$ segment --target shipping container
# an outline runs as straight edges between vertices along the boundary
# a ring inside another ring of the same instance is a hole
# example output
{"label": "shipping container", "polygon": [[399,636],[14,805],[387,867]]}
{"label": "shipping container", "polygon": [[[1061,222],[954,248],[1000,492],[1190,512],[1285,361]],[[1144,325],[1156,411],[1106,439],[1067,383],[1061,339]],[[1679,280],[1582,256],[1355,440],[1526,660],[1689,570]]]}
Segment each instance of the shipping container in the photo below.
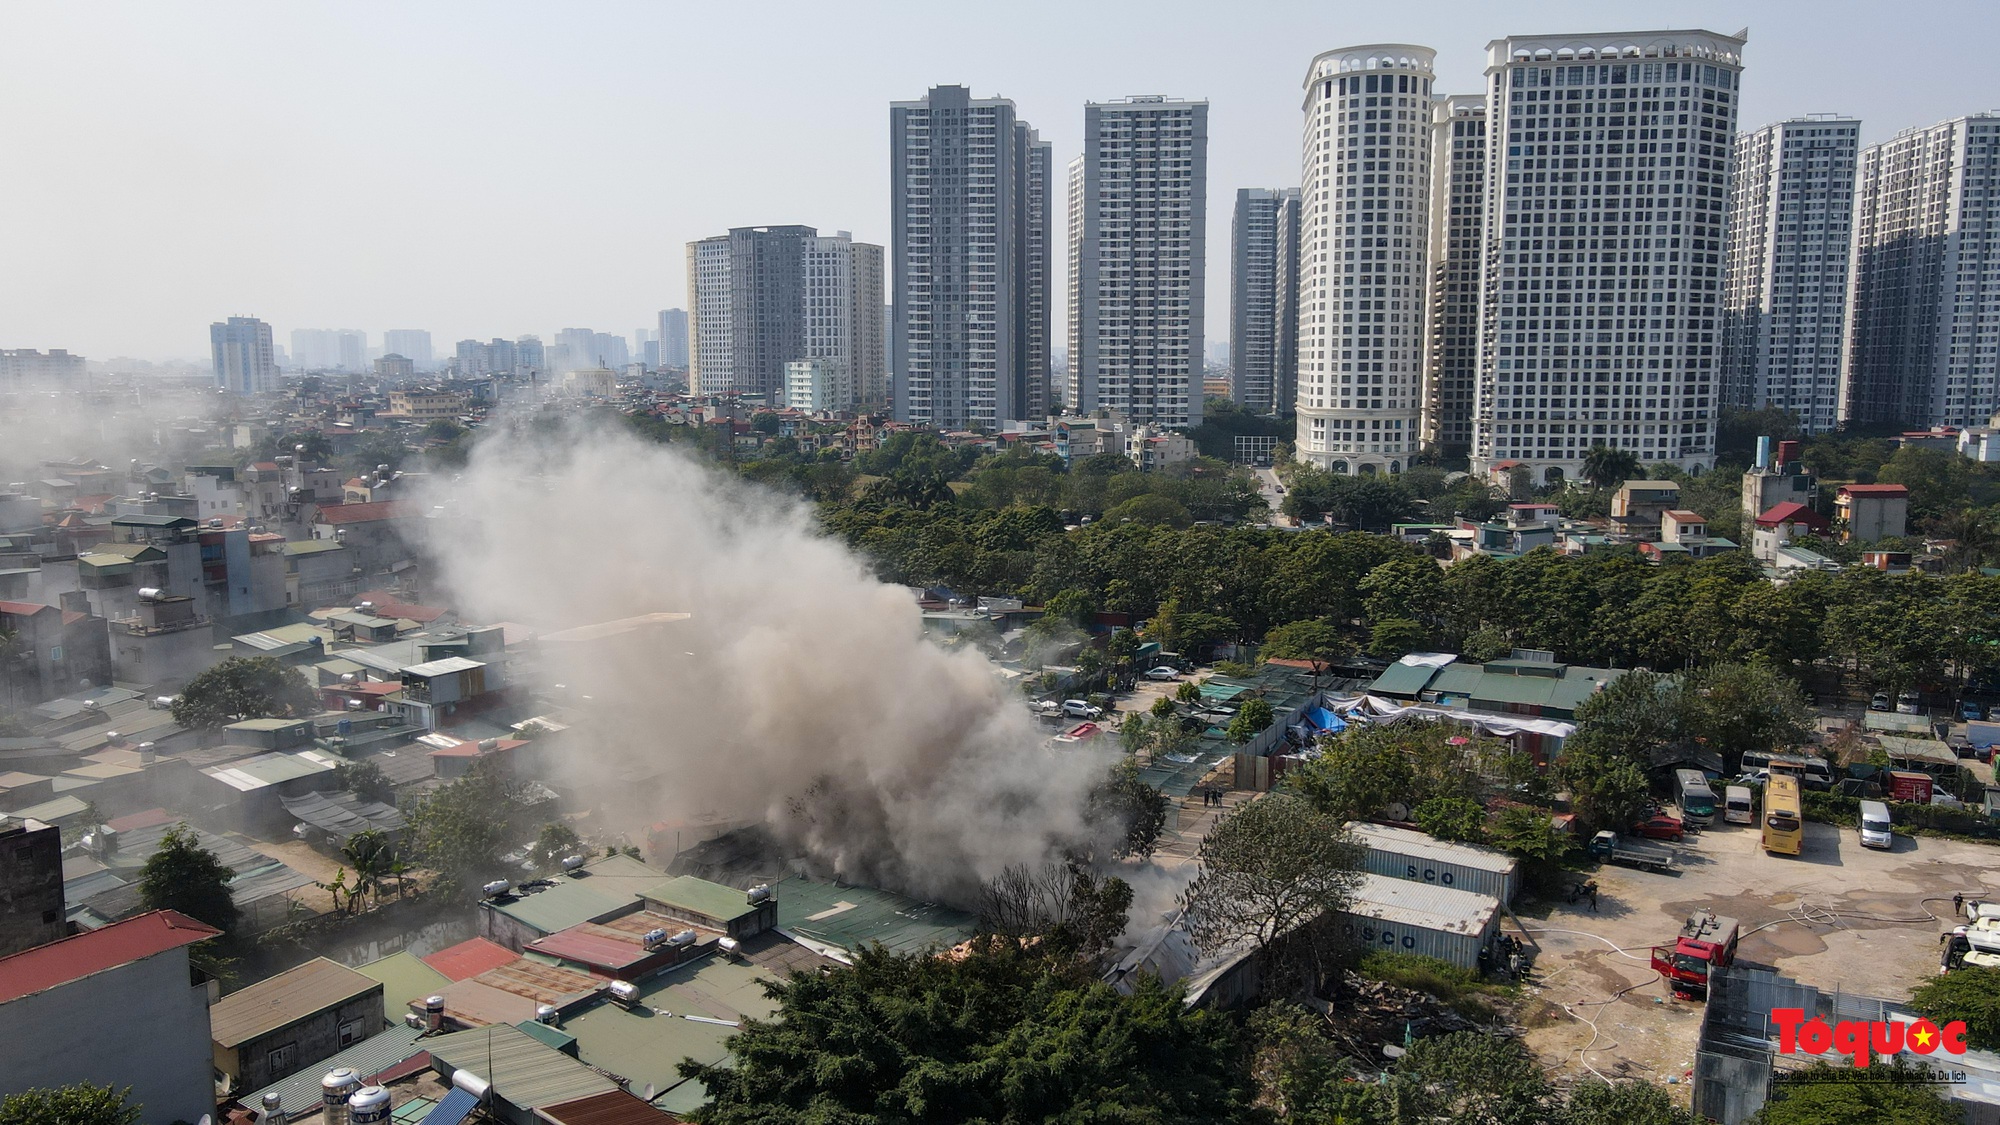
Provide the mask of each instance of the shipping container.
{"label": "shipping container", "polygon": [[1480,969],[1480,955],[1494,941],[1501,905],[1496,897],[1372,873],[1364,874],[1340,920],[1346,933],[1362,951],[1388,951],[1433,957],[1469,969]]}
{"label": "shipping container", "polygon": [[1888,795],[1892,800],[1928,805],[1932,800],[1934,781],[1930,775],[1915,771],[1891,770],[1885,772]]}
{"label": "shipping container", "polygon": [[1518,861],[1500,851],[1468,844],[1440,841],[1423,832],[1369,823],[1350,824],[1350,832],[1367,850],[1365,869],[1374,874],[1490,896],[1509,905],[1518,886]]}

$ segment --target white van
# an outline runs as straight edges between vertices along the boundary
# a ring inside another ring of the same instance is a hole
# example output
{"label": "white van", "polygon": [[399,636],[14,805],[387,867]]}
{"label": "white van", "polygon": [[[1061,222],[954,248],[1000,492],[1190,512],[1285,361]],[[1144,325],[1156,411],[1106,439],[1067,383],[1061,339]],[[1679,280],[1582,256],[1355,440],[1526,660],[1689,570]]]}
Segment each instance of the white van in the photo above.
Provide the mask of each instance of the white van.
{"label": "white van", "polygon": [[1879,801],[1860,801],[1859,806],[1859,842],[1865,847],[1889,849],[1894,845],[1890,814],[1885,804]]}
{"label": "white van", "polygon": [[1727,823],[1742,824],[1754,824],[1755,817],[1750,788],[1745,786],[1733,785],[1726,787],[1724,803],[1724,818]]}

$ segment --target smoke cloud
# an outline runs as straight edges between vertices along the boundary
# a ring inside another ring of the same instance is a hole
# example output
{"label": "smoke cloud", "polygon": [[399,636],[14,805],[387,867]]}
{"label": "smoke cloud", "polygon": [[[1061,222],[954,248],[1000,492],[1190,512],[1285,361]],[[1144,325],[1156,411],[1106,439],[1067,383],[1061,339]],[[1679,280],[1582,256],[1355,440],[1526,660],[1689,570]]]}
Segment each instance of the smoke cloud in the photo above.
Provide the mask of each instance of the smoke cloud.
{"label": "smoke cloud", "polygon": [[817,870],[929,897],[971,902],[978,883],[1013,865],[1037,863],[1116,827],[1088,823],[1084,798],[1116,751],[1051,750],[1015,691],[976,653],[948,651],[923,638],[919,611],[906,589],[883,583],[845,546],[819,533],[808,510],[660,446],[571,426],[552,439],[513,433],[482,442],[459,479],[438,484],[430,550],[462,616],[560,630],[656,613],[687,613],[687,620],[649,623],[596,641],[538,645],[530,675],[565,686],[573,711],[554,772],[620,829],[706,816],[762,825]]}

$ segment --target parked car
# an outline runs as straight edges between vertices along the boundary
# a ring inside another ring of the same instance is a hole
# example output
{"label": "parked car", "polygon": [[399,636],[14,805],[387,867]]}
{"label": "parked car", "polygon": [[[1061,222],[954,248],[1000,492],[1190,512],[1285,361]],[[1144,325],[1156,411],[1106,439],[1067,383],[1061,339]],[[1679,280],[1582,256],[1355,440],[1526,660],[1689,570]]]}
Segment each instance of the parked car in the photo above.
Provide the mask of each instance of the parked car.
{"label": "parked car", "polygon": [[1959,715],[1961,720],[1970,722],[1981,721],[1985,720],[1985,710],[1980,703],[1968,700],[1960,702]]}
{"label": "parked car", "polygon": [[1651,839],[1672,840],[1680,840],[1684,834],[1684,827],[1680,819],[1662,813],[1645,818],[1631,826],[1630,834]]}
{"label": "parked car", "polygon": [[1887,692],[1876,692],[1873,696],[1869,705],[1869,710],[1879,712],[1888,712],[1892,710],[1891,698]]}
{"label": "parked car", "polygon": [[1083,700],[1071,699],[1062,702],[1062,713],[1067,717],[1090,719],[1100,718],[1103,714],[1103,709],[1090,704]]}
{"label": "parked car", "polygon": [[1181,673],[1179,669],[1164,665],[1150,669],[1143,673],[1145,678],[1156,681],[1172,681],[1178,679]]}
{"label": "parked car", "polygon": [[1895,709],[1897,713],[1914,715],[1919,713],[1920,707],[1920,698],[1915,692],[1904,691],[1897,696]]}
{"label": "parked car", "polygon": [[1033,700],[1029,704],[1031,711],[1040,716],[1049,717],[1061,714],[1062,710],[1060,703],[1054,699]]}

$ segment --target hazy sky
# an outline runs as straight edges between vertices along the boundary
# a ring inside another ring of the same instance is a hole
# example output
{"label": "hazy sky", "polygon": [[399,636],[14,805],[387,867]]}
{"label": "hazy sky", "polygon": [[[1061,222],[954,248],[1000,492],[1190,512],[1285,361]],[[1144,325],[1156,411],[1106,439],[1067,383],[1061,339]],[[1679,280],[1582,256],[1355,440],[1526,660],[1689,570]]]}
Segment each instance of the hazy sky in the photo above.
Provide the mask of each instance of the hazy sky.
{"label": "hazy sky", "polygon": [[1229,222],[1235,188],[1298,183],[1300,82],[1314,53],[1349,44],[1408,41],[1437,49],[1441,91],[1478,90],[1488,41],[1501,35],[1664,27],[1750,28],[1743,124],[1823,111],[1860,115],[1866,141],[1958,114],[2000,107],[2000,3],[1572,3],[1016,3],[414,4],[5,4],[0,15],[8,62],[0,70],[0,347],[65,347],[89,356],[204,357],[209,322],[233,313],[265,317],[283,344],[294,327],[328,327],[429,329],[440,352],[457,339],[585,327],[627,335],[685,299],[684,243],[734,226],[801,222],[883,243],[889,234],[887,103],[948,83],[1009,97],[1053,145],[1059,170],[1079,151],[1083,102],[1146,92],[1210,99],[1208,336],[1226,338]]}

